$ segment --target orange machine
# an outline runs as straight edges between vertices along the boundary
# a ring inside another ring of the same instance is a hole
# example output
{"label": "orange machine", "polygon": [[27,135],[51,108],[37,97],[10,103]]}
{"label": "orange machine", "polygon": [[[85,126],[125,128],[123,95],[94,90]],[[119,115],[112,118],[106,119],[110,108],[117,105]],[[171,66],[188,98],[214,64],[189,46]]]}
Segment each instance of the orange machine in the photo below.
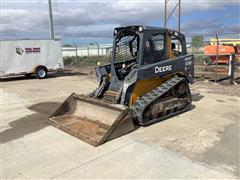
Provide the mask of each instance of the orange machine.
{"label": "orange machine", "polygon": [[209,56],[211,60],[211,64],[216,64],[216,55],[218,50],[218,64],[228,64],[229,62],[229,57],[231,54],[235,54],[236,55],[236,59],[239,63],[240,55],[240,39],[218,39],[218,49],[217,46],[217,42],[216,38],[211,38],[210,41],[210,45],[206,45],[204,48],[204,53]]}

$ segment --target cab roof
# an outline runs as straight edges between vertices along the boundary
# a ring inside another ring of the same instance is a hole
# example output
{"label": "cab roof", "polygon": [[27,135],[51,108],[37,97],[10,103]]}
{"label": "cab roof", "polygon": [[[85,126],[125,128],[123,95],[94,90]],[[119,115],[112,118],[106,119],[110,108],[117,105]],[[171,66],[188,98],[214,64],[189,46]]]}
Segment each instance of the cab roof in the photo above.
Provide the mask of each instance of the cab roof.
{"label": "cab roof", "polygon": [[136,30],[140,28],[141,26],[143,28],[143,32],[145,30],[154,30],[167,31],[171,30],[171,29],[160,27],[149,26],[135,25],[131,25],[133,26],[129,26],[119,27],[115,28],[115,30],[130,29]]}
{"label": "cab roof", "polygon": [[170,29],[161,27],[148,26],[138,25],[134,25],[130,26],[118,27],[114,29],[114,33],[115,35],[115,31],[124,30],[124,29],[127,30],[131,30],[131,29],[139,32],[139,28],[142,28],[141,32],[142,30],[142,32],[147,31],[153,31],[166,32],[170,32],[172,34],[176,34],[176,36],[184,37],[184,35],[180,32]]}

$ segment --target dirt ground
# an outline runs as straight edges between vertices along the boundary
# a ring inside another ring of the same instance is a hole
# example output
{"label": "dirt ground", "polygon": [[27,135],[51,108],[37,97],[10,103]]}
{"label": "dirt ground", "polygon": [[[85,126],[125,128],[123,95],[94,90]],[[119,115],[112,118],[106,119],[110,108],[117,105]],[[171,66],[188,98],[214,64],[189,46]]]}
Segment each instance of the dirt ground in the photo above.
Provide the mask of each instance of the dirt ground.
{"label": "dirt ground", "polygon": [[94,90],[96,86],[92,75],[90,74],[91,68],[85,68],[81,70],[67,70],[63,73],[51,74],[48,79],[38,80],[34,78],[18,77],[9,78],[1,80],[1,127],[0,131],[1,145],[1,179],[37,179],[106,178],[183,178],[220,179],[239,178],[240,146],[239,130],[240,90],[240,85],[221,85],[204,81],[197,82],[191,86],[193,103],[191,111],[147,127],[142,127],[131,133],[96,148],[51,126],[47,122],[48,118],[61,103],[73,92],[80,94],[87,94]]}

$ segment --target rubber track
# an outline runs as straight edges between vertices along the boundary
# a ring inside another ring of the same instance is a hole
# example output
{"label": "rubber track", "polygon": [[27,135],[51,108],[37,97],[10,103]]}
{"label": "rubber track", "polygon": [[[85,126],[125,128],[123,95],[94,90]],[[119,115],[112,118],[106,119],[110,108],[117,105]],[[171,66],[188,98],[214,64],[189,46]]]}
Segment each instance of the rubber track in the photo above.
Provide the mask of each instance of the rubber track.
{"label": "rubber track", "polygon": [[186,81],[186,79],[181,77],[176,76],[168,80],[156,88],[149,92],[145,95],[139,98],[138,100],[132,108],[133,112],[133,116],[135,120],[136,119],[140,125],[146,126],[165,119],[171,117],[175,116],[186,111],[190,109],[191,105],[191,96],[189,86],[187,86],[187,90],[189,102],[187,106],[185,108],[175,112],[171,112],[168,114],[164,116],[150,120],[151,121],[145,122],[143,120],[143,113],[148,106],[157,99],[158,99],[173,88],[176,85],[180,82],[182,81]]}

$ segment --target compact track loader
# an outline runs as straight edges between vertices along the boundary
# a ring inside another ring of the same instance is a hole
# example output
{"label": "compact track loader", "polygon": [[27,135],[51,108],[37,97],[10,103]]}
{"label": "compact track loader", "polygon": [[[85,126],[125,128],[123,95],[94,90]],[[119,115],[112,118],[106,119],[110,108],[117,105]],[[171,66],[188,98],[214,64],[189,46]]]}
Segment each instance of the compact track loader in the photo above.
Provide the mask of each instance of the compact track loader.
{"label": "compact track loader", "polygon": [[192,83],[194,79],[194,60],[193,55],[187,55],[185,37],[179,32],[163,28],[139,26],[129,26],[125,27],[115,28],[112,59],[112,63],[107,65],[96,67],[96,74],[98,81],[98,85],[95,91],[88,95],[78,95],[74,93],[70,95],[67,99],[56,111],[49,119],[50,123],[56,127],[95,146],[101,145],[105,142],[131,132],[140,126],[147,126],[179,114],[189,110],[191,106],[191,95],[188,83]]}

